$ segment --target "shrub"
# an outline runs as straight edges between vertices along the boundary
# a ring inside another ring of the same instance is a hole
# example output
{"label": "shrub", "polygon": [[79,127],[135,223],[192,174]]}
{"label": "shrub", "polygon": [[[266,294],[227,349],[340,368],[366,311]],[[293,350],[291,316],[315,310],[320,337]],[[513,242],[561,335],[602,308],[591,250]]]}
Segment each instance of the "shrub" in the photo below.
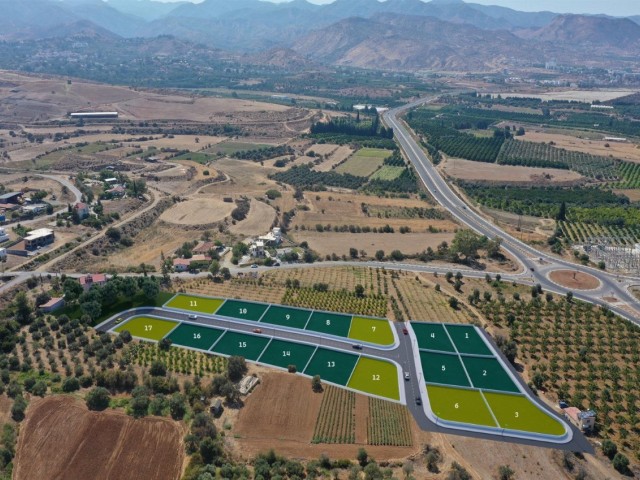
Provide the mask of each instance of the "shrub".
{"label": "shrub", "polygon": [[86,401],[87,407],[91,410],[99,411],[104,410],[109,406],[110,399],[110,395],[108,390],[102,387],[95,387],[87,394],[85,399]]}

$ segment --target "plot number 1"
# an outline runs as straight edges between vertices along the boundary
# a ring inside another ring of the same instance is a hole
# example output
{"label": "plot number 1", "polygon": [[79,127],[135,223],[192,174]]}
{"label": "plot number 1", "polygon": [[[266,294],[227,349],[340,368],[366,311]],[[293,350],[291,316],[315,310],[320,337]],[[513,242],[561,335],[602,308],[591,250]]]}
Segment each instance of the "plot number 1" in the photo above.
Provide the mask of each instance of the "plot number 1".
{"label": "plot number 1", "polygon": [[145,325],[145,331],[148,332],[152,331],[152,325]]}

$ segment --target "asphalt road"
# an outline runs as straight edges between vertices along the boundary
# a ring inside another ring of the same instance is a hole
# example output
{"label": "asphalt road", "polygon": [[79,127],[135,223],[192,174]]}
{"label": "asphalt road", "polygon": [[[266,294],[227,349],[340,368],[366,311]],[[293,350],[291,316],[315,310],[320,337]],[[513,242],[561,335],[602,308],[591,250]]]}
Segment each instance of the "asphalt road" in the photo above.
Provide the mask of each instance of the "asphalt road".
{"label": "asphalt road", "polygon": [[[96,329],[105,333],[116,326],[118,317],[122,319],[119,324],[134,316],[143,315],[153,315],[159,317],[252,334],[254,329],[258,327],[262,330],[261,336],[277,339],[306,343],[354,354],[362,354],[376,358],[390,360],[398,364],[403,372],[409,372],[410,380],[402,381],[408,408],[421,429],[434,432],[468,436],[483,439],[561,449],[571,451],[592,452],[593,448],[582,434],[574,428],[572,440],[565,444],[555,444],[539,441],[515,438],[474,432],[453,430],[436,424],[427,417],[422,406],[418,406],[415,401],[416,397],[424,398],[426,394],[425,386],[419,378],[415,360],[416,358],[412,343],[403,333],[406,324],[398,323],[392,324],[397,330],[399,345],[392,349],[387,349],[365,344],[362,351],[353,349],[354,341],[349,339],[341,339],[303,331],[294,331],[255,322],[243,322],[214,315],[198,314],[197,320],[189,318],[189,314],[168,309],[143,307],[116,315],[99,325]],[[516,372],[515,377],[522,383],[531,398],[549,412],[557,414],[537,399],[524,384],[520,376]],[[486,336],[497,353],[499,350],[490,337]],[[507,361],[508,368],[514,369]]]}
{"label": "asphalt road", "polygon": [[[553,282],[548,278],[548,274],[555,270],[568,270],[586,273],[596,277],[601,283],[599,288],[589,291],[572,291],[575,298],[599,305],[605,305],[614,312],[640,325],[640,303],[628,290],[629,285],[640,283],[638,278],[618,276],[592,268],[575,264],[538,250],[510,235],[471,209],[449,186],[428,158],[399,117],[403,112],[420,105],[433,101],[436,97],[419,100],[384,113],[384,121],[393,128],[397,139],[406,155],[415,168],[423,183],[438,203],[445,208],[462,223],[475,231],[492,239],[503,238],[503,248],[521,264],[533,283],[539,283],[544,290],[562,294],[567,294],[570,290]],[[618,300],[614,303],[608,302],[605,297],[612,297]],[[625,305],[632,309],[632,313],[621,307]]]}

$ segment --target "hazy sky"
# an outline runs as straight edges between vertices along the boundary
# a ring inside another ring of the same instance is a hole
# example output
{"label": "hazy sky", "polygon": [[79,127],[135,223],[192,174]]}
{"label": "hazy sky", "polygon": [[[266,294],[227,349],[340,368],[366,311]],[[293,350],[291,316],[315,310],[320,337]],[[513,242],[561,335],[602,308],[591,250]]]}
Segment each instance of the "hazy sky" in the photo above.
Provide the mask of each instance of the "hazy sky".
{"label": "hazy sky", "polygon": [[[605,2],[601,0],[493,0],[474,0],[468,3],[476,3],[488,5],[498,5],[512,8],[523,11],[536,11],[547,10],[560,13],[604,13],[609,15],[620,16],[640,15],[640,0],[609,0]],[[332,3],[333,0],[308,0],[313,3],[320,4]],[[159,0],[166,2],[179,0]],[[271,0],[278,2],[287,1],[285,0]],[[198,4],[199,0],[191,0]]]}

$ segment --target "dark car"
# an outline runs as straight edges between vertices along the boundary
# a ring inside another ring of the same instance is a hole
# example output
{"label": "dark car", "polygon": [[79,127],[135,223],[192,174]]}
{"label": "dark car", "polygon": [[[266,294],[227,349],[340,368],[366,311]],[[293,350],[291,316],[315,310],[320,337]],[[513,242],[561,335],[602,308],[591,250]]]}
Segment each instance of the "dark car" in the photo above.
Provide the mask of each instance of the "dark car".
{"label": "dark car", "polygon": [[416,405],[422,405],[422,402],[421,397],[416,397],[416,400],[415,398]]}
{"label": "dark car", "polygon": [[354,344],[353,343],[352,348],[357,350],[361,350],[363,349],[363,345],[361,344]]}
{"label": "dark car", "polygon": [[407,328],[403,328],[402,332],[403,332],[404,335],[408,335],[408,333],[409,333]]}

